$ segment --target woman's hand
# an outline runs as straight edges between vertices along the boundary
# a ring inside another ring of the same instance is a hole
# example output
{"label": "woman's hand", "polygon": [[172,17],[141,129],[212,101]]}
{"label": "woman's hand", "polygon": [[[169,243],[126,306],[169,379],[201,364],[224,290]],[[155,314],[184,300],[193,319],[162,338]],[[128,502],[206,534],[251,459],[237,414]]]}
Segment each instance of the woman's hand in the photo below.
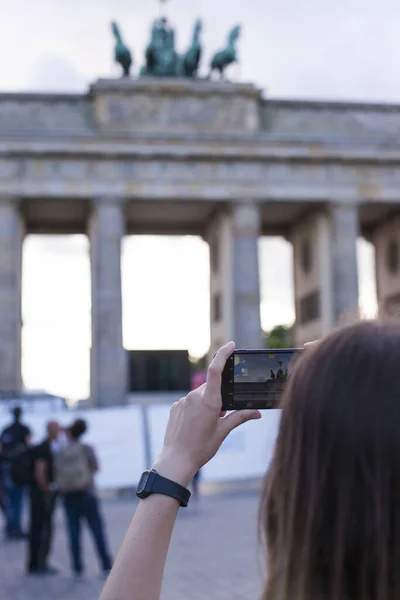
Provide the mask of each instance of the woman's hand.
{"label": "woman's hand", "polygon": [[[186,487],[199,469],[214,456],[224,439],[235,427],[249,420],[260,418],[260,413],[255,410],[245,410],[232,413],[225,417],[221,414],[222,399],[221,394],[221,375],[227,359],[235,347],[231,342],[219,350],[208,369],[206,384],[193,392],[172,406],[165,437],[164,446],[154,468],[161,475]],[[100,599],[103,600],[159,600],[164,569],[173,527],[179,508],[179,503],[171,497],[154,494],[140,502],[131,525]]]}
{"label": "woman's hand", "polygon": [[221,376],[226,362],[234,349],[234,343],[230,342],[219,350],[210,364],[207,374],[207,380],[204,385],[190,393],[172,406],[165,436],[164,445],[160,455],[153,467],[161,475],[187,486],[195,473],[215,455],[224,440],[233,429],[249,420],[262,418],[258,410],[244,410],[234,412],[223,418],[221,412],[222,403],[221,392]]}

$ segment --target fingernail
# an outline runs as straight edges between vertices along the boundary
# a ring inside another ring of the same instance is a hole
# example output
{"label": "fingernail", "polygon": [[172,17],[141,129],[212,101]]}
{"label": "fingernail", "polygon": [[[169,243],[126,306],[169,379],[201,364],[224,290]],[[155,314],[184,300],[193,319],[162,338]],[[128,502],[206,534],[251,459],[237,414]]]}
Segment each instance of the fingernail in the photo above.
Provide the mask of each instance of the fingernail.
{"label": "fingernail", "polygon": [[262,415],[260,411],[256,410],[254,411],[253,412],[253,417],[254,419],[258,419],[262,418]]}

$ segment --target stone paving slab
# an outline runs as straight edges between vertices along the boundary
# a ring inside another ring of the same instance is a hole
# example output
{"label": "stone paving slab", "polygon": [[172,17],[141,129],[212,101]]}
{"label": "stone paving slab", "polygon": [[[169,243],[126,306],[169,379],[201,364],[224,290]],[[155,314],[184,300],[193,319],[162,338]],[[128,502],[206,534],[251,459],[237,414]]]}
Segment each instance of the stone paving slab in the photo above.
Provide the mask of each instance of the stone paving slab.
{"label": "stone paving slab", "polygon": [[[257,544],[257,521],[258,497],[255,493],[246,494],[237,493],[203,497],[198,506],[192,505],[188,509],[180,511],[165,572],[162,600],[257,600],[260,594],[262,578],[262,561]],[[0,600],[97,600],[103,586],[92,544],[87,533],[84,537],[85,557],[87,570],[85,580],[75,581],[70,572],[62,512],[59,508],[56,519],[56,530],[52,563],[62,570],[57,577],[40,578],[24,575],[26,551],[24,542],[0,542]],[[136,506],[136,500],[125,498],[120,500],[103,501],[103,508],[112,549],[116,555]]]}

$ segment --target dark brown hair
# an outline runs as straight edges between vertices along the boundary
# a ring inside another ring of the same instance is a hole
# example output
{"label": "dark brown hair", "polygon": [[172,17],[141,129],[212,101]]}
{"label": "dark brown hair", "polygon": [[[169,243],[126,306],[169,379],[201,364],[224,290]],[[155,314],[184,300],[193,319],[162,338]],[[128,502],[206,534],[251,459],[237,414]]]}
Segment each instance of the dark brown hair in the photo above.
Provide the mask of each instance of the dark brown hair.
{"label": "dark brown hair", "polygon": [[69,427],[70,434],[73,439],[79,439],[87,430],[87,424],[85,420],[82,419],[78,419],[74,421],[74,423]]}
{"label": "dark brown hair", "polygon": [[14,419],[15,422],[20,422],[22,415],[22,408],[18,406],[13,408],[12,412]]}
{"label": "dark brown hair", "polygon": [[369,321],[337,331],[322,341],[306,349],[294,368],[282,401],[281,423],[273,459],[266,478],[261,507],[261,523],[267,548],[268,578],[263,600],[399,600],[400,593],[400,325]]}

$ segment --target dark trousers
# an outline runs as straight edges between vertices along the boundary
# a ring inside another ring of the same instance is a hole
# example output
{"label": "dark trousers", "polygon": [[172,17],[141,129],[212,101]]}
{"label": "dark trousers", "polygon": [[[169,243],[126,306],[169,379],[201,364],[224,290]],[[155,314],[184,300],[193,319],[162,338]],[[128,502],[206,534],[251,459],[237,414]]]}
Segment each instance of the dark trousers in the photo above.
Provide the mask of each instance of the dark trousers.
{"label": "dark trousers", "polygon": [[6,518],[6,522],[7,534],[12,535],[17,535],[21,533],[22,504],[23,504],[24,488],[20,486],[15,485],[11,477],[11,467],[9,461],[4,461],[2,465],[2,485],[4,492],[4,511]]}
{"label": "dark trousers", "polygon": [[2,512],[4,519],[5,526],[4,527],[7,534],[9,533],[8,530],[8,516],[6,504],[6,497],[4,489],[4,487],[1,481],[0,482],[0,511]]}
{"label": "dark trousers", "polygon": [[48,496],[41,491],[36,485],[32,485],[30,489],[30,513],[29,546],[28,569],[30,572],[46,568],[51,547],[53,528],[53,516],[56,499],[55,495]]}
{"label": "dark trousers", "polygon": [[103,570],[107,571],[111,569],[112,564],[107,545],[102,518],[100,512],[98,500],[95,495],[89,492],[64,493],[64,501],[69,537],[72,566],[73,570],[77,573],[82,573],[83,569],[83,565],[81,553],[81,524],[83,519],[86,519],[94,540],[98,556]]}

